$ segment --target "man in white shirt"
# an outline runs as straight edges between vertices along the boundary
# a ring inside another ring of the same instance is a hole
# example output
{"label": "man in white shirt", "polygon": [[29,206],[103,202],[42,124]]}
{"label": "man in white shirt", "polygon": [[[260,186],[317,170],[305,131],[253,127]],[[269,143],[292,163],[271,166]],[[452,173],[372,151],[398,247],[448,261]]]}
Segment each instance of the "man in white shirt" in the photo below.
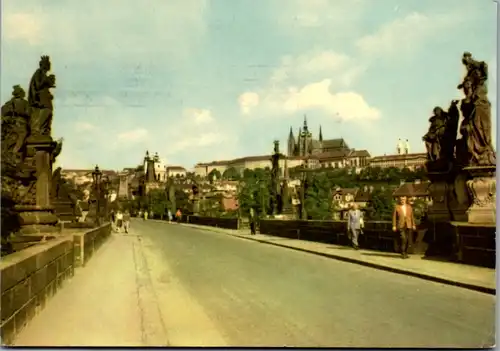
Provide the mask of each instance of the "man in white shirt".
{"label": "man in white shirt", "polygon": [[117,225],[116,224],[117,230],[117,232],[120,232],[123,224],[123,214],[119,209],[116,215],[116,219]]}
{"label": "man in white shirt", "polygon": [[359,236],[362,232],[363,226],[364,228],[363,216],[362,212],[358,208],[357,204],[353,204],[351,208],[348,213],[347,224],[348,235],[354,249],[358,250],[359,248],[358,240]]}

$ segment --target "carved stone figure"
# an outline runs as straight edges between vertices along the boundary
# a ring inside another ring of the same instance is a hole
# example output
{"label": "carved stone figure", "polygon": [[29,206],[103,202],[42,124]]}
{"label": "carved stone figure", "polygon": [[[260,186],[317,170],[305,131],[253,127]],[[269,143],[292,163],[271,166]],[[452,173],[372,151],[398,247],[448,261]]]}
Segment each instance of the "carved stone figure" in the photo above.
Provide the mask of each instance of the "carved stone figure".
{"label": "carved stone figure", "polygon": [[487,98],[487,94],[486,81],[488,76],[486,63],[477,61],[473,59],[470,53],[465,53],[462,61],[467,69],[467,74],[462,83],[457,87],[463,90],[465,96],[462,100],[460,109],[464,118],[460,127],[460,131],[462,138],[457,143],[457,158],[462,165],[467,166],[488,166],[496,164],[496,156],[492,142],[491,133],[491,105]]}
{"label": "carved stone figure", "polygon": [[463,86],[466,81],[470,82],[471,84],[472,91],[470,92],[473,100],[482,99],[487,100],[487,87],[486,83],[488,76],[488,68],[487,64],[483,61],[476,61],[472,56],[471,52],[465,52],[462,57],[462,61],[467,71],[466,75],[463,81],[457,88],[459,89],[463,89]]}
{"label": "carved stone figure", "polygon": [[39,65],[39,69],[36,70],[31,79],[28,98],[28,101],[32,109],[30,122],[31,134],[34,136],[50,136],[51,134],[52,119],[53,115],[53,96],[50,91],[51,88],[55,88],[55,75],[47,75],[51,68],[50,58],[47,56],[42,56]]}
{"label": "carved stone figure", "polygon": [[7,130],[10,132],[5,135],[5,140],[7,144],[1,146],[6,147],[18,157],[21,158],[20,152],[24,152],[25,142],[29,132],[30,107],[28,102],[25,98],[25,92],[20,85],[16,85],[13,87],[12,98],[7,103],[3,105],[1,109],[2,121],[2,138]]}
{"label": "carved stone figure", "polygon": [[457,105],[458,101],[453,100],[447,113],[440,107],[435,107],[433,111],[434,115],[428,120],[431,124],[428,131],[423,138],[426,146],[428,160],[432,162],[442,160],[446,162],[450,162],[453,160],[455,143],[459,116]]}
{"label": "carved stone figure", "polygon": [[2,167],[1,171],[2,175],[2,196],[7,197],[17,204],[35,204],[35,185],[36,179],[33,161],[26,158],[26,139],[29,133],[28,120],[30,117],[30,108],[28,102],[24,99],[25,93],[23,89],[18,85],[13,87],[12,99],[2,106],[1,111],[2,115],[1,120],[1,160]]}

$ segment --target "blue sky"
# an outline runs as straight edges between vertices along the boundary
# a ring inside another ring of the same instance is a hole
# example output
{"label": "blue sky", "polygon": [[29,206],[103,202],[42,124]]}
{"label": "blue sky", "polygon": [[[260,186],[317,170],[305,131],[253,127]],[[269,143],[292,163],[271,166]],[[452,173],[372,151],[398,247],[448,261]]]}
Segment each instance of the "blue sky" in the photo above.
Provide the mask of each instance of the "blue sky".
{"label": "blue sky", "polygon": [[[448,107],[451,100],[461,96],[456,87],[464,73],[460,58],[465,50],[488,63],[490,70],[490,99],[496,107],[496,5],[491,1],[421,0],[248,0],[3,0],[2,5],[1,103],[9,99],[13,85],[20,84],[26,89],[42,54],[50,55],[57,80],[55,94],[54,138],[65,137],[64,149],[57,163],[65,168],[89,168],[96,164],[107,169],[118,169],[139,164],[146,150],[159,153],[165,162],[190,168],[197,162],[271,153],[275,138],[285,147],[290,125],[296,131],[307,113],[310,128],[316,136],[321,123],[324,139],[343,137],[353,149],[367,149],[373,156],[394,153],[398,138],[409,139],[412,153],[424,150],[421,138],[428,128],[428,120],[434,106]],[[496,131],[496,111],[494,107],[492,120]]]}

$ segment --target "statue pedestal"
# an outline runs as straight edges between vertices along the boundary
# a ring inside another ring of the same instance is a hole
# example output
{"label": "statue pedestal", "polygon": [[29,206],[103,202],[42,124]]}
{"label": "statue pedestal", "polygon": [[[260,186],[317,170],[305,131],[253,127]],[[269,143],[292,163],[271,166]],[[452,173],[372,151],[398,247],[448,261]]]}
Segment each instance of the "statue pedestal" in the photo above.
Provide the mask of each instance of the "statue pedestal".
{"label": "statue pedestal", "polygon": [[198,216],[200,211],[200,199],[197,197],[193,197],[192,202],[193,210],[192,208],[193,215]]}
{"label": "statue pedestal", "polygon": [[21,227],[18,233],[22,236],[26,235],[33,236],[59,232],[61,228],[57,225],[59,221],[58,217],[53,213],[54,209],[50,206],[46,207],[34,205],[18,205],[14,207],[18,213]]}
{"label": "statue pedestal", "polygon": [[448,206],[449,184],[449,180],[450,176],[449,172],[429,172],[428,176],[431,182],[429,188],[429,192],[432,199],[432,205],[429,206],[428,211],[428,219],[433,222],[441,222],[450,221],[451,217],[450,212]]}
{"label": "statue pedestal", "polygon": [[473,203],[467,210],[467,222],[473,224],[492,224],[496,223],[496,165],[492,165],[490,166],[483,166],[467,167],[463,169],[470,175],[470,179],[466,181],[466,185]]}
{"label": "statue pedestal", "polygon": [[49,136],[33,136],[27,139],[27,163],[35,165],[36,172],[35,195],[35,204],[29,205],[19,205],[15,207],[19,214],[21,226],[20,233],[22,235],[27,234],[31,235],[36,234],[57,232],[61,229],[56,226],[59,220],[54,213],[54,209],[51,205],[50,193],[52,173],[52,153],[58,144]]}

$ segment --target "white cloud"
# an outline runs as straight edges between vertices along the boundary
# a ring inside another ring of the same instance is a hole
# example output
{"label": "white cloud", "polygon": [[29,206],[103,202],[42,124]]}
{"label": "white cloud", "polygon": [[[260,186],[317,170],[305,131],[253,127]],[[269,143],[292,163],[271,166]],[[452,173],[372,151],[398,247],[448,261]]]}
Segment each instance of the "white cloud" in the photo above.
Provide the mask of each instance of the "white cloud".
{"label": "white cloud", "polygon": [[214,119],[210,110],[206,109],[189,108],[184,110],[184,116],[188,118],[198,125],[210,123],[214,121]]}
{"label": "white cloud", "polygon": [[334,35],[339,33],[338,26],[352,26],[356,20],[366,11],[370,2],[362,0],[339,1],[325,0],[288,0],[285,7],[281,2],[270,2],[270,6],[280,6],[273,11],[277,16],[277,22],[281,24],[285,29],[289,31],[295,28],[301,29],[306,28],[336,28],[338,29],[327,34]]}
{"label": "white cloud", "polygon": [[301,89],[291,89],[288,96],[283,103],[283,109],[289,113],[294,113],[305,110],[314,108],[323,110],[333,117],[347,120],[360,119],[376,119],[380,117],[380,111],[375,108],[369,106],[362,96],[353,92],[330,93],[331,79],[326,79],[320,82],[308,84]]}
{"label": "white cloud", "polygon": [[238,99],[238,104],[239,102],[241,112],[246,115],[250,114],[251,110],[259,104],[259,96],[257,93],[253,92],[246,92],[242,94],[241,94]]}
{"label": "white cloud", "polygon": [[28,13],[13,13],[5,16],[2,22],[2,33],[4,37],[3,40],[16,40],[27,41],[31,45],[36,45],[40,43],[41,39],[41,24],[37,19],[36,15]]}
{"label": "white cloud", "polygon": [[136,142],[143,141],[148,135],[149,134],[147,130],[143,128],[139,128],[118,134],[117,137],[118,141],[123,142]]}
{"label": "white cloud", "polygon": [[78,122],[77,121],[76,126],[77,131],[88,131],[95,130],[96,128],[93,124],[86,122]]}
{"label": "white cloud", "polygon": [[195,149],[211,146],[218,145],[228,140],[225,134],[214,132],[203,133],[194,136],[184,137],[180,138],[169,145],[167,152],[168,154],[172,154],[177,153],[181,151],[192,150],[197,150]]}
{"label": "white cloud", "polygon": [[449,29],[453,26],[457,26],[464,18],[453,13],[428,15],[416,12],[414,12],[404,17],[398,18],[380,27],[377,31],[372,34],[364,36],[357,40],[356,46],[364,56],[372,58],[375,56],[390,56],[410,53],[419,49],[427,40],[441,31]]}
{"label": "white cloud", "polygon": [[303,83],[307,80],[316,79],[322,79],[328,77],[335,77],[336,85],[342,85],[349,86],[366,68],[347,55],[329,50],[321,51],[315,50],[295,57],[289,55],[282,57],[280,66],[273,71],[270,80],[273,85],[288,83]]}
{"label": "white cloud", "polygon": [[[366,119],[376,119],[380,117],[380,111],[368,105],[363,97],[349,88],[364,71],[366,67],[346,55],[329,50],[323,51],[316,50],[295,57],[291,56],[286,56],[281,59],[281,64],[271,73],[268,84],[255,92],[247,92],[240,95],[239,102],[243,114],[255,116],[288,116],[300,112],[310,110],[320,110],[337,119],[353,120]],[[257,108],[257,113],[252,112]]]}
{"label": "white cloud", "polygon": [[[99,52],[99,56],[119,57],[120,61],[133,60],[137,57],[144,57],[144,53],[162,53],[184,57],[206,32],[206,14],[209,4],[208,0],[180,0],[158,1],[154,3],[131,2],[124,6],[121,0],[108,0],[104,3],[99,0],[92,0],[69,2],[63,6],[58,2],[44,2],[43,7],[38,0],[26,0],[21,2],[17,1],[7,1],[2,3],[3,39],[14,43],[20,39],[26,40],[32,45],[37,45],[54,54],[61,53],[77,55],[73,58],[83,61],[96,60],[94,53]],[[99,33],[94,35],[88,33]]]}

